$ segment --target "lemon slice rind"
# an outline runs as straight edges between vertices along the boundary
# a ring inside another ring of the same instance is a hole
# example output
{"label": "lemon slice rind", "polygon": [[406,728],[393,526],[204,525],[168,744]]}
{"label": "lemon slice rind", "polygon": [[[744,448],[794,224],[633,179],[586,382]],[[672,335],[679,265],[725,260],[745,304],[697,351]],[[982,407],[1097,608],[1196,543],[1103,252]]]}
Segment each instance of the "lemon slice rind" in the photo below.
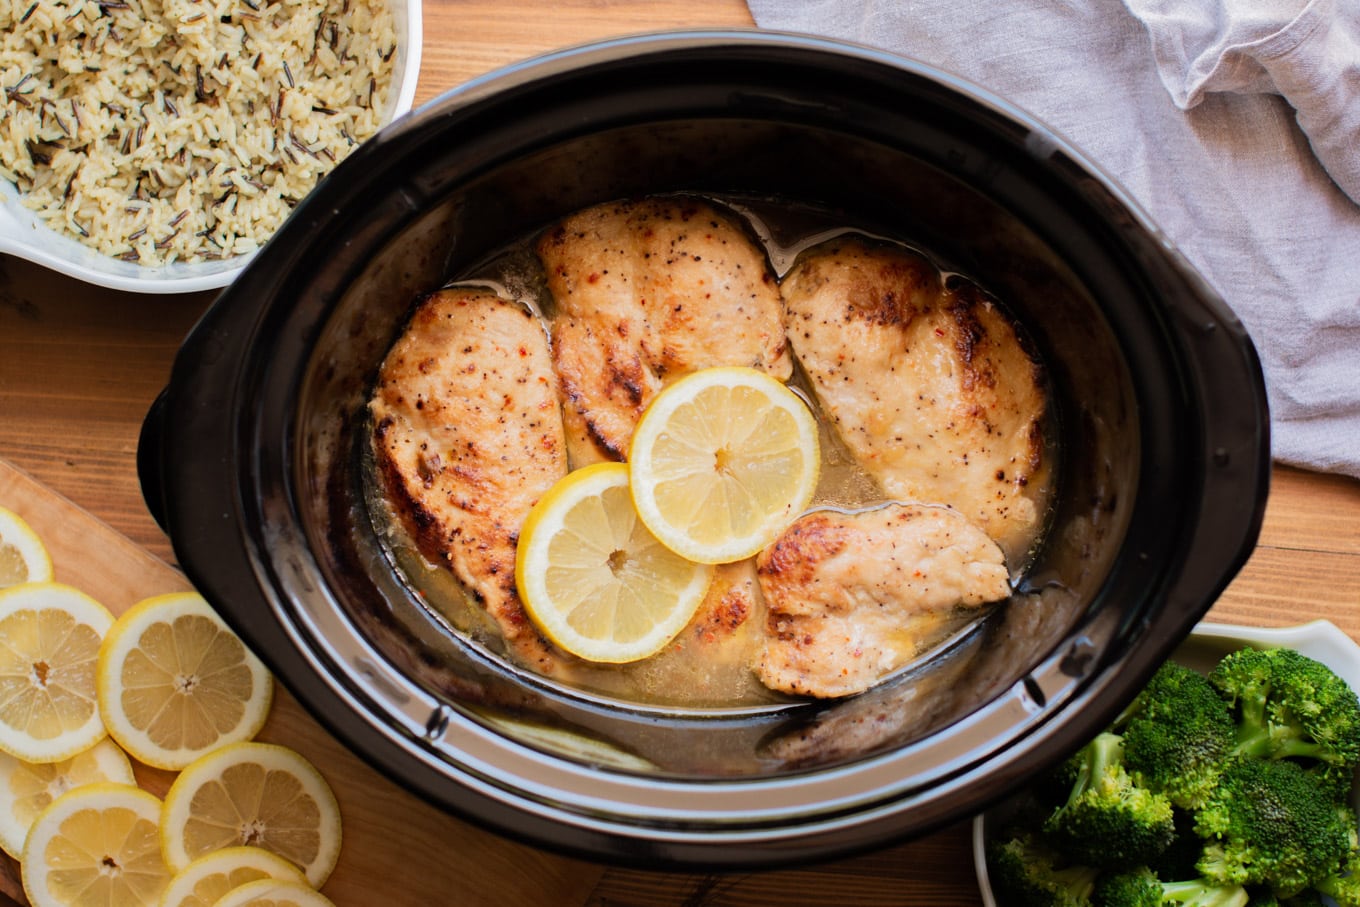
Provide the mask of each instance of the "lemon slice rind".
{"label": "lemon slice rind", "polygon": [[276,744],[245,742],[224,745],[197,759],[179,773],[165,796],[159,835],[167,863],[173,872],[183,871],[194,860],[227,846],[252,845],[269,850],[298,866],[312,886],[319,889],[336,865],[341,847],[341,815],[332,791],[315,767],[298,752]]}
{"label": "lemon slice rind", "polygon": [[[161,800],[135,786],[116,783],[95,783],[76,788],[53,801],[35,820],[26,840],[21,865],[23,887],[32,907],[69,907],[77,903],[95,903],[90,888],[101,887],[105,895],[97,902],[111,907],[140,907],[157,902],[170,876],[159,850],[156,829],[161,813]],[[62,890],[72,890],[72,897],[63,897]],[[109,873],[109,864],[116,865],[118,871]]]}
{"label": "lemon slice rind", "polygon": [[302,884],[266,879],[251,882],[232,890],[214,903],[213,907],[250,907],[267,904],[271,907],[335,907],[332,901],[320,893]]}
{"label": "lemon slice rind", "polygon": [[97,686],[100,708],[110,735],[135,759],[158,768],[177,771],[218,746],[253,739],[268,718],[274,686],[268,670],[197,592],[163,594],[141,601],[120,616],[109,630],[99,653]]}
{"label": "lemon slice rind", "polygon": [[23,518],[13,511],[0,507],[0,588],[25,582],[51,582],[54,575],[51,557],[42,540]]}
{"label": "lemon slice rind", "polygon": [[113,741],[105,738],[90,748],[56,763],[28,763],[7,753],[0,753],[0,848],[17,860],[21,855],[27,834],[38,814],[57,798],[66,792],[86,784],[108,782],[135,785],[135,778],[129,758]]}
{"label": "lemon slice rind", "polygon": [[0,590],[0,749],[24,761],[37,763],[61,761],[89,748],[107,734],[98,709],[95,670],[99,645],[115,618],[102,604],[73,587],[53,582],[21,584]]}
{"label": "lemon slice rind", "polygon": [[661,390],[644,412],[634,432],[628,455],[634,504],[643,523],[668,547],[691,560],[712,564],[732,563],[753,556],[773,541],[812,502],[821,468],[817,423],[804,399],[769,374],[748,367],[719,367],[692,373]]}
{"label": "lemon slice rind", "polygon": [[516,584],[529,615],[551,641],[570,653],[595,662],[624,663],[639,660],[660,651],[686,626],[702,602],[712,577],[712,568],[679,557],[658,542],[638,520],[628,488],[628,467],[620,463],[599,463],[574,471],[559,481],[534,505],[521,531],[516,555]]}
{"label": "lemon slice rind", "polygon": [[236,846],[221,849],[194,860],[173,877],[161,897],[158,907],[211,907],[230,891],[248,883],[263,880],[286,881],[306,886],[306,878],[298,867],[278,855],[259,847]]}

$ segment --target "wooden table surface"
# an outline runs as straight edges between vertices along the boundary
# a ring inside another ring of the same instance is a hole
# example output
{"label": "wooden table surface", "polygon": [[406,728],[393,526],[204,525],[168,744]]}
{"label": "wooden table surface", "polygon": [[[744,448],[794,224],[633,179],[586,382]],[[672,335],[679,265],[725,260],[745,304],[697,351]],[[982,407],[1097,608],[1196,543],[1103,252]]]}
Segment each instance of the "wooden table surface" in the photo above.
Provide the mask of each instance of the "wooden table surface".
{"label": "wooden table surface", "polygon": [[[170,546],[144,508],[135,471],[137,437],[143,414],[166,380],[178,344],[214,295],[141,297],[89,287],[12,258],[0,257],[0,456],[101,519],[152,554],[173,561]],[[811,905],[832,902],[857,905],[978,905],[965,822],[931,836],[858,857],[798,869],[720,876],[676,874],[602,868],[589,895],[563,893],[563,905]],[[1240,624],[1279,626],[1325,617],[1360,641],[1360,481],[1277,467],[1259,549],[1210,614],[1211,619]],[[477,74],[544,51],[607,36],[661,28],[753,25],[742,0],[425,0],[423,63],[417,105]],[[402,874],[419,868],[393,866],[394,887]]]}

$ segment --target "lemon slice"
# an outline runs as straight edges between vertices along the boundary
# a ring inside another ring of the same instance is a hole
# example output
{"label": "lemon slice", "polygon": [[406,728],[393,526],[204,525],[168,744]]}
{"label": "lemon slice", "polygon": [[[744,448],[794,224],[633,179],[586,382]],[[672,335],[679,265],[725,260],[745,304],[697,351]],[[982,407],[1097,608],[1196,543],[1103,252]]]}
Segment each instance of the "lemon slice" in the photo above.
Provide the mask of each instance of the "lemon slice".
{"label": "lemon slice", "polygon": [[106,635],[98,657],[97,685],[100,708],[110,735],[134,758],[161,769],[178,770],[219,745],[252,739],[266,721],[272,699],[273,683],[268,671],[198,593],[189,592],[157,596],[138,603],[118,618]]}
{"label": "lemon slice", "polygon": [[669,386],[653,399],[635,429],[628,456],[634,503],[643,522],[665,545],[693,560],[713,564],[733,562],[753,555],[774,540],[811,502],[820,469],[817,423],[804,400],[768,374],[741,366],[699,370]]}
{"label": "lemon slice", "polygon": [[229,892],[215,903],[212,907],[335,907],[332,901],[304,884],[292,883],[275,880],[262,880],[249,883]]}
{"label": "lemon slice", "polygon": [[311,763],[292,749],[265,743],[232,743],[215,750],[188,765],[175,779],[166,795],[161,824],[162,844],[168,865],[178,873],[194,860],[225,847],[244,845],[261,847],[278,855],[300,868],[310,884],[319,888],[336,865],[341,845],[341,816],[332,791]]}
{"label": "lemon slice", "polygon": [[658,652],[688,623],[707,591],[713,569],[682,558],[657,541],[637,517],[629,490],[629,467],[620,463],[599,463],[570,473],[554,485],[532,508],[519,535],[516,563],[516,584],[529,614],[550,640],[573,654],[596,662],[619,663],[634,661]]}
{"label": "lemon slice", "polygon": [[68,791],[87,784],[110,781],[134,786],[135,780],[132,767],[125,753],[111,740],[103,739],[90,748],[68,759],[51,763],[28,763],[6,753],[0,753],[0,848],[15,858],[20,857],[28,830],[39,813],[57,798]]}
{"label": "lemon slice", "polygon": [[298,868],[278,855],[258,847],[236,846],[215,851],[191,862],[187,867],[172,878],[161,898],[160,907],[211,907],[230,891],[248,883],[263,880],[287,881],[307,887],[306,879]]}
{"label": "lemon slice", "polygon": [[25,843],[22,864],[23,887],[33,907],[156,907],[170,876],[162,857],[157,831],[162,803],[155,796],[130,785],[98,782],[75,789],[54,800],[36,819]]}
{"label": "lemon slice", "polygon": [[50,582],[53,577],[53,567],[49,554],[40,538],[19,515],[5,508],[0,508],[0,588],[27,582]]}
{"label": "lemon slice", "polygon": [[95,673],[100,642],[115,619],[103,606],[75,588],[55,583],[26,583],[0,590],[0,749],[28,762],[57,762],[91,747],[106,735],[97,704]]}

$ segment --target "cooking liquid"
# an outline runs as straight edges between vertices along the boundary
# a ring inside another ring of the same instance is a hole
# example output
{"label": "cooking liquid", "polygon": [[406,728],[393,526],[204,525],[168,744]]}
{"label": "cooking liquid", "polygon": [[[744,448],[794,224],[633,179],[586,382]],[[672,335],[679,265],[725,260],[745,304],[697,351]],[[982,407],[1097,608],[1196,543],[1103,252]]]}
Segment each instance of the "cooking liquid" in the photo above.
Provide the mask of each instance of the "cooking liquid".
{"label": "cooking liquid", "polygon": [[[580,690],[638,705],[708,710],[758,710],[790,702],[791,697],[763,686],[750,668],[759,651],[765,617],[752,560],[719,568],[710,598],[722,582],[749,580],[757,606],[737,630],[715,642],[693,623],[657,655],[626,665],[603,665],[563,656],[564,673],[552,679]],[[396,569],[434,616],[468,643],[503,661],[509,661],[495,624],[450,569],[425,558],[392,510],[382,490],[370,449],[365,452],[365,492],[371,519]],[[818,405],[809,380],[795,359],[789,386],[807,401],[818,422],[822,470],[810,509],[857,510],[891,503],[877,484],[851,456]],[[802,249],[851,230],[828,224],[818,212],[764,200],[709,197],[711,201],[736,211],[751,224],[755,237],[766,249],[776,275],[782,278]],[[537,317],[548,334],[555,307],[533,248],[536,233],[503,250],[446,285],[489,287],[505,298],[517,300]],[[890,644],[899,651],[897,674],[912,668],[984,616],[987,608],[963,608],[919,616]],[[1045,485],[1039,499],[1042,513],[1052,499],[1051,467],[1040,471]],[[1034,550],[1044,521],[1039,520],[1025,550]],[[1027,557],[1009,565],[1013,578],[1022,574]],[[1043,455],[1051,465],[1054,452],[1050,442]]]}

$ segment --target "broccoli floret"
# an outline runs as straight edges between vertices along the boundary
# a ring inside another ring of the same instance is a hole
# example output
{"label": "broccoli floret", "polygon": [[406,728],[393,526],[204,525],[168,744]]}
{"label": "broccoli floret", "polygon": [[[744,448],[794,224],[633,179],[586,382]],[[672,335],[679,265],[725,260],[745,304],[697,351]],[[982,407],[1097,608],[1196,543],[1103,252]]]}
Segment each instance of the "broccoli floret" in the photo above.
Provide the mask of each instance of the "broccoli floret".
{"label": "broccoli floret", "polygon": [[[1341,907],[1360,907],[1360,850],[1353,846],[1350,855],[1338,873],[1315,881],[1314,886],[1317,891],[1330,897]],[[1351,828],[1356,827],[1353,821]]]}
{"label": "broccoli floret", "polygon": [[1191,809],[1199,805],[1213,788],[1224,761],[1234,744],[1235,722],[1226,702],[1203,674],[1173,662],[1167,662],[1156,673],[1126,713],[1123,735],[1125,766],[1141,784],[1166,795],[1175,805]]}
{"label": "broccoli floret", "polygon": [[1175,833],[1172,841],[1164,851],[1149,862],[1148,867],[1162,879],[1179,879],[1192,878],[1199,875],[1196,866],[1203,853],[1206,842],[1195,831],[1195,821],[1193,812],[1178,808],[1173,808],[1173,822]]}
{"label": "broccoli floret", "polygon": [[1094,907],[1159,907],[1162,903],[1162,884],[1156,875],[1144,866],[1135,869],[1105,874],[1098,879],[1091,898]]}
{"label": "broccoli floret", "polygon": [[1293,897],[1278,901],[1280,907],[1329,907],[1317,892],[1309,890]]}
{"label": "broccoli floret", "polygon": [[1090,898],[1099,870],[1090,867],[1072,864],[1030,832],[1021,829],[990,843],[987,849],[987,861],[990,883],[998,897],[998,901],[1011,907],[1090,907]]}
{"label": "broccoli floret", "polygon": [[1082,770],[1086,756],[1085,749],[1078,751],[1035,779],[1032,789],[1033,797],[1040,805],[1049,807],[1047,812],[1051,812],[1066,802]]}
{"label": "broccoli floret", "polygon": [[1205,879],[1165,882],[1145,866],[1134,870],[1106,875],[1099,879],[1092,896],[1093,907],[1159,907],[1166,904],[1182,904],[1197,907],[1245,907],[1251,902],[1246,889],[1238,885],[1221,883]]}
{"label": "broccoli floret", "polygon": [[1290,648],[1259,650],[1246,647],[1224,657],[1209,675],[1209,681],[1234,708],[1238,726],[1235,754],[1268,759],[1298,758],[1317,761],[1312,770],[1337,800],[1343,799],[1350,787],[1360,758],[1360,701],[1347,683],[1327,666]]}
{"label": "broccoli floret", "polygon": [[1334,907],[1323,900],[1319,893],[1310,889],[1288,898],[1281,898],[1271,889],[1267,887],[1248,888],[1249,898],[1248,907]]}
{"label": "broccoli floret", "polygon": [[1211,879],[1243,885],[1267,884],[1284,899],[1309,889],[1316,880],[1337,874],[1352,850],[1353,815],[1348,829],[1344,816],[1346,812],[1295,762],[1239,758],[1230,760],[1220,776],[1218,785],[1196,814],[1195,832],[1209,840],[1197,869]]}
{"label": "broccoli floret", "polygon": [[1163,851],[1174,838],[1174,820],[1171,802],[1166,797],[1137,784],[1123,766],[1123,747],[1120,735],[1107,732],[1099,735],[1080,751],[1079,771],[1066,803],[1053,812],[1044,823],[1043,830],[1053,844],[1079,862],[1105,868],[1122,868],[1145,864]]}

